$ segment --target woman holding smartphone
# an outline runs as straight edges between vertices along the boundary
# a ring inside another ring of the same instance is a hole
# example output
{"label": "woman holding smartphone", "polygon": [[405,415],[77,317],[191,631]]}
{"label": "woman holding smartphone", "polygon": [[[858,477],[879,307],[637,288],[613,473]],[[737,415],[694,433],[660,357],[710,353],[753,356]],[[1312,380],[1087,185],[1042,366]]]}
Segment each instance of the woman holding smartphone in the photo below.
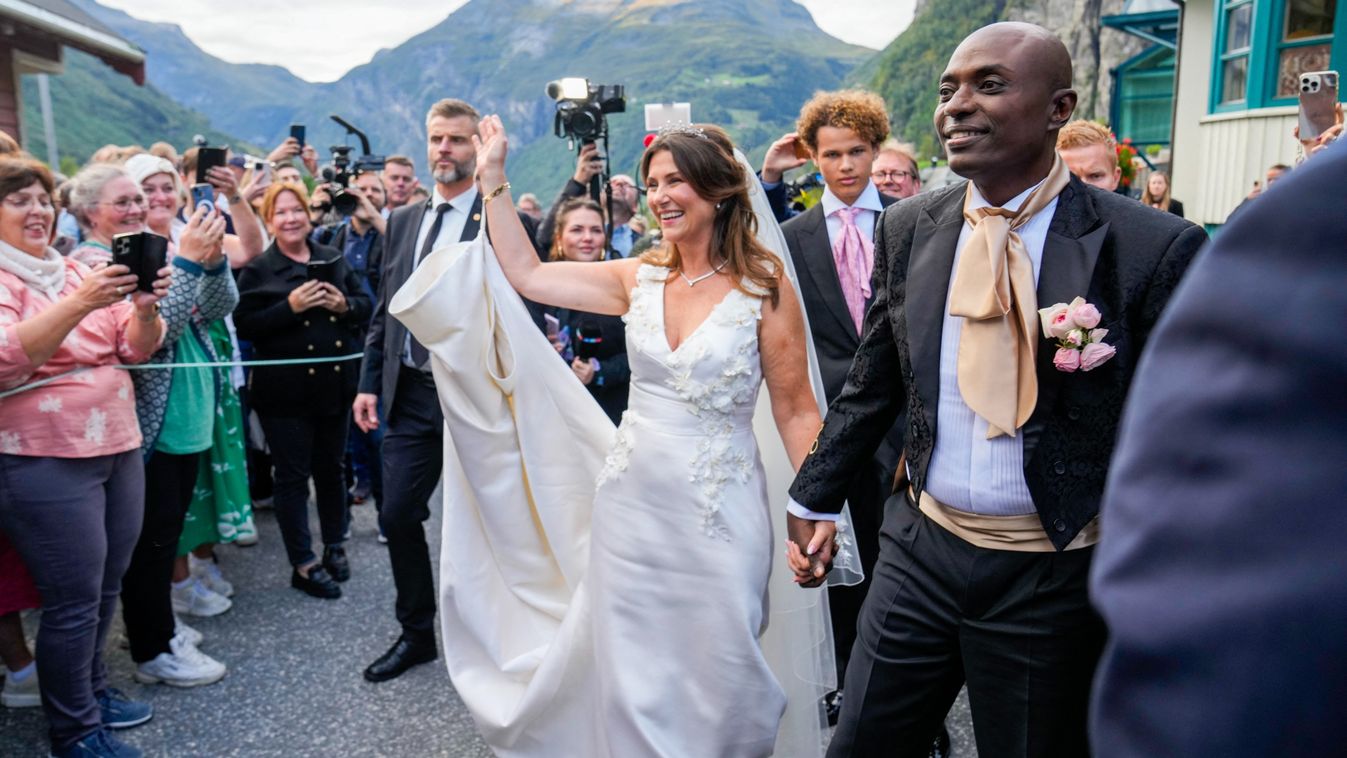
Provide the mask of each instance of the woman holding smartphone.
{"label": "woman holding smartphone", "polygon": [[[341,596],[339,583],[348,580],[351,571],[343,547],[347,525],[347,496],[343,463],[350,407],[356,393],[360,358],[286,366],[263,366],[253,369],[249,379],[250,398],[265,431],[275,467],[274,501],[277,519],[292,568],[291,585],[314,597],[333,599]],[[274,240],[264,253],[245,267],[239,276],[240,303],[234,315],[240,338],[252,341],[255,359],[308,359],[351,355],[363,351],[362,331],[372,312],[371,298],[364,294],[359,277],[338,250],[311,242],[307,192],[301,184],[274,183],[263,198],[262,215]],[[310,476],[314,484],[324,549],[321,561],[312,549],[307,510]]]}

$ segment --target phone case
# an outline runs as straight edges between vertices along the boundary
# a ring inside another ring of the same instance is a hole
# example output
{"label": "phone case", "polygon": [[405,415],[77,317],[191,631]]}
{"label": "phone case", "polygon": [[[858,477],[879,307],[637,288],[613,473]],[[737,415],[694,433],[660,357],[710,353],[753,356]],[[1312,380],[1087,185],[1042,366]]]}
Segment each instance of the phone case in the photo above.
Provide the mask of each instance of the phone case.
{"label": "phone case", "polygon": [[1338,73],[1334,71],[1306,72],[1300,76],[1299,138],[1303,141],[1314,140],[1336,123],[1336,106],[1338,98]]}

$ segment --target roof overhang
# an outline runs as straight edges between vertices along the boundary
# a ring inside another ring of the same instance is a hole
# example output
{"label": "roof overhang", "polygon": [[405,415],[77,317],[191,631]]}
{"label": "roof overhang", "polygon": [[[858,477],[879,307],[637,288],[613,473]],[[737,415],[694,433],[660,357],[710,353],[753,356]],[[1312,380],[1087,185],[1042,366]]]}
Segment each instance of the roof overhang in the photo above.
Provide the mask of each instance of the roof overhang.
{"label": "roof overhang", "polygon": [[1123,13],[1101,17],[1100,22],[1102,26],[1109,27],[1176,51],[1180,21],[1178,0],[1129,0],[1124,6]]}
{"label": "roof overhang", "polygon": [[99,58],[117,71],[130,77],[140,86],[145,82],[145,53],[134,45],[117,36],[81,23],[22,0],[0,0],[0,19],[23,25],[50,36],[63,45],[75,48]]}

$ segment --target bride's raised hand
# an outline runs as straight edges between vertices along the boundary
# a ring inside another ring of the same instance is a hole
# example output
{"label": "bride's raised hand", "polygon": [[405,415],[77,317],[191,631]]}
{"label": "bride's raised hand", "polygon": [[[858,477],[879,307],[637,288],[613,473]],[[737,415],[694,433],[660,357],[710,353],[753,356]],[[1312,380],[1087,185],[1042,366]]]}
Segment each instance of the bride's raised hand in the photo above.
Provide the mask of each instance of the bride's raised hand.
{"label": "bride's raised hand", "polygon": [[472,143],[476,153],[476,177],[480,185],[488,190],[504,181],[506,155],[508,151],[508,140],[501,120],[498,115],[492,114],[481,119],[478,128],[478,134],[471,137]]}

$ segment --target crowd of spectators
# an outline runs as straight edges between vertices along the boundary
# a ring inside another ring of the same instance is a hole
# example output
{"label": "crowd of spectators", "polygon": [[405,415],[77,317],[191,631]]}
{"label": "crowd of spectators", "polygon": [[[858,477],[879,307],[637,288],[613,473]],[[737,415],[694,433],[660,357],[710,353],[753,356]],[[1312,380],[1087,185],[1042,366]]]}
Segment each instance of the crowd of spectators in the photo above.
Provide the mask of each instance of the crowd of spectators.
{"label": "crowd of spectators", "polygon": [[[390,215],[407,206],[437,228],[449,205],[436,189],[461,180],[433,166],[436,185],[422,187],[412,158],[390,155],[381,170],[355,171],[345,189],[357,202],[348,216],[333,211],[335,188],[323,180],[314,148],[289,137],[264,158],[238,154],[198,175],[199,148],[105,146],[71,178],[58,177],[0,132],[0,420],[0,657],[7,668],[0,703],[9,707],[45,707],[54,754],[113,754],[126,747],[109,731],[145,723],[153,711],[109,683],[102,655],[119,596],[136,680],[191,688],[224,678],[228,666],[202,651],[209,643],[183,619],[227,613],[235,590],[222,570],[216,545],[257,543],[254,508],[272,507],[288,559],[292,587],[317,598],[337,599],[352,570],[345,553],[352,504],[383,503],[383,427],[352,422],[367,331],[380,302]],[[630,175],[612,176],[591,144],[580,149],[575,171],[547,209],[533,192],[520,193],[517,207],[543,258],[583,263],[638,255],[660,240]],[[800,213],[783,200],[787,174],[813,161],[825,168],[826,197],[873,198],[874,212],[923,191],[923,168],[912,148],[888,138],[886,124],[873,142],[833,155],[825,145],[837,135],[789,133],[768,148],[759,177],[781,222]],[[564,361],[615,423],[625,409],[630,378],[622,317],[548,308],[538,320]],[[1077,120],[1061,130],[1058,152],[1082,181],[1113,191],[1120,175],[1114,136],[1102,125]],[[113,256],[120,237],[140,233],[166,240],[166,266],[138,276]],[[1182,216],[1165,171],[1150,171],[1140,202]],[[42,606],[35,652],[27,646],[20,612]],[[321,534],[321,552],[308,529],[311,483]],[[1278,165],[1268,171],[1268,185],[1290,168]]]}

